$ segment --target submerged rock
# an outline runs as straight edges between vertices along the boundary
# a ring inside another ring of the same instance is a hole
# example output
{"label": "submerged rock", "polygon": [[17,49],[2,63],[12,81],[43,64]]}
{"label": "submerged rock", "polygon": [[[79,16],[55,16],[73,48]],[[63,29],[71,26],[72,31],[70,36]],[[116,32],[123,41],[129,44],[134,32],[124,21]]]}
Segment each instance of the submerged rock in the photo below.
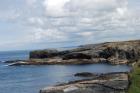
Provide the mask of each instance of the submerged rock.
{"label": "submerged rock", "polygon": [[77,73],[73,76],[82,77],[91,77],[96,76],[98,75],[91,73],[87,72],[83,72],[81,73]]}

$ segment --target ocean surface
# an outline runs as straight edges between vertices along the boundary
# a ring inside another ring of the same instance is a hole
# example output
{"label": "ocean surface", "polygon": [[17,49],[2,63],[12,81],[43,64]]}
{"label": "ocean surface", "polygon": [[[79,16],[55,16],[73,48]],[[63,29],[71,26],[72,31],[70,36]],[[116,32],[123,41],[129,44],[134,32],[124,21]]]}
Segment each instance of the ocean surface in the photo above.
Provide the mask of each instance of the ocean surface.
{"label": "ocean surface", "polygon": [[3,62],[7,60],[27,59],[28,59],[29,55],[29,51],[11,51],[9,52],[0,52],[0,93],[39,93],[39,90],[44,87],[62,83],[74,80],[82,79],[83,78],[74,77],[73,74],[79,72],[88,72],[99,73],[118,72],[122,72],[129,71],[131,67],[124,65],[119,65],[115,66],[106,64],[98,64],[80,65],[68,65],[70,66],[61,65],[37,66],[21,66],[17,67],[11,66],[7,66],[7,64]]}

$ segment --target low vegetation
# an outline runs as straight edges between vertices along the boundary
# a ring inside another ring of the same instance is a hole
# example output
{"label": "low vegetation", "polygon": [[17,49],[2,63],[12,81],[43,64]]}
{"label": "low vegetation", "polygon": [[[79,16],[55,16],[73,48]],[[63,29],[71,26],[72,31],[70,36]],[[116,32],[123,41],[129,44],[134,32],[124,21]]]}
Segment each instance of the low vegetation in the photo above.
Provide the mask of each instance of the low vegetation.
{"label": "low vegetation", "polygon": [[133,70],[133,71],[134,72],[130,73],[131,83],[128,93],[140,93],[140,62],[138,62],[138,63],[134,65]]}

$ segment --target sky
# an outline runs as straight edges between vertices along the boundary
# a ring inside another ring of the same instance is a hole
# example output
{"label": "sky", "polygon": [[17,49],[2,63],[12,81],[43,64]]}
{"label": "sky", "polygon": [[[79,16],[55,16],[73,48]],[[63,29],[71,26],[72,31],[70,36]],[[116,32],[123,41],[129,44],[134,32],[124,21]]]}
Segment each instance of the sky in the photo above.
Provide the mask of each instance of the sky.
{"label": "sky", "polygon": [[0,3],[0,51],[11,50],[15,50],[38,49],[53,48],[64,47],[68,47],[86,44],[105,42],[114,41],[120,41],[129,40],[140,39],[140,1],[138,0],[1,0]]}

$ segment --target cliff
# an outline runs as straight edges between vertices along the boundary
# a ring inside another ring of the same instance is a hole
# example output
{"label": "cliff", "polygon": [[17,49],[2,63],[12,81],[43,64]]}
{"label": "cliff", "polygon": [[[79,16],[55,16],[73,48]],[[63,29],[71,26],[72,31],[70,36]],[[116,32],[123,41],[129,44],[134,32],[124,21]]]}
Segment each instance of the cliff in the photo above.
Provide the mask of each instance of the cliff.
{"label": "cliff", "polygon": [[[140,59],[140,40],[132,40],[134,41],[130,41],[114,42],[108,42],[99,44],[95,44],[83,45],[78,47],[74,49],[62,51],[55,50],[39,50],[30,52],[30,59],[42,59],[43,61],[44,62],[48,62],[48,64],[52,64],[50,62],[54,63],[55,64],[73,64],[96,63],[101,63],[99,62],[114,64],[125,64],[130,63],[136,61]],[[45,60],[45,61],[43,60],[44,58]],[[47,58],[47,61],[46,60]],[[78,63],[75,63],[76,62]]]}

